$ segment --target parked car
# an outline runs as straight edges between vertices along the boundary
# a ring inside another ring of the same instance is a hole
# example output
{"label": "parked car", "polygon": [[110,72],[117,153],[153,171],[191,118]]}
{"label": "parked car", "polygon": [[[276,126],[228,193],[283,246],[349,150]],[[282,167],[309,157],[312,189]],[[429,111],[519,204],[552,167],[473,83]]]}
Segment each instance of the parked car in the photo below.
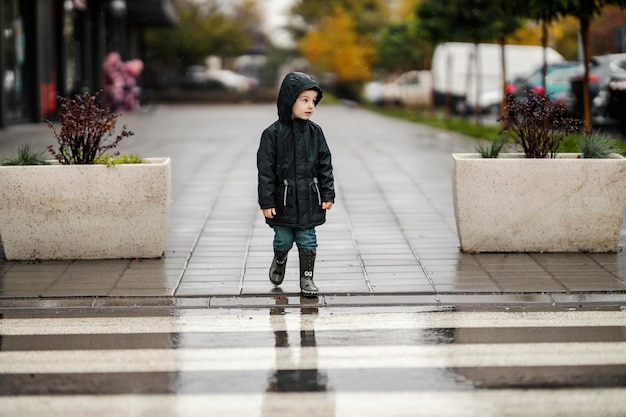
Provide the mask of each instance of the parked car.
{"label": "parked car", "polygon": [[240,92],[246,92],[255,89],[258,85],[258,80],[229,70],[213,70],[209,69],[207,73],[208,79],[220,83],[225,86],[228,90]]}
{"label": "parked car", "polygon": [[378,105],[384,105],[384,84],[379,81],[371,81],[364,85],[363,93],[363,97],[369,102]]}
{"label": "parked car", "polygon": [[538,94],[546,94],[553,99],[558,96],[571,91],[571,78],[581,74],[583,70],[583,64],[578,61],[568,61],[563,63],[548,64],[546,68],[546,87],[543,86],[543,66],[539,67],[526,77],[517,79],[511,84],[513,94],[520,95],[526,90]]}
{"label": "parked car", "polygon": [[[438,45],[435,49],[432,62],[433,98],[435,105],[450,105],[453,111],[461,114],[475,111],[477,103],[482,110],[490,105],[502,101],[502,47],[494,43],[480,43],[477,48],[475,44],[462,42],[448,42]],[[506,70],[505,79],[511,80],[529,73],[540,65],[546,60],[550,64],[564,62],[564,57],[551,47],[545,48],[535,45],[505,45]],[[475,51],[477,54],[479,66],[476,67]],[[480,73],[476,74],[477,67]],[[476,85],[480,82],[480,88]]]}
{"label": "parked car", "polygon": [[619,68],[613,68],[612,74],[608,86],[608,93],[607,112],[610,118],[617,120],[621,125],[626,125],[626,60],[617,60],[609,64]]}
{"label": "parked car", "polygon": [[201,65],[191,65],[186,68],[182,79],[180,83],[182,87],[187,88],[191,88],[204,87],[208,79],[206,74],[207,68]]}
{"label": "parked car", "polygon": [[240,92],[246,92],[258,87],[258,80],[229,70],[212,70],[202,65],[192,65],[187,67],[182,81],[181,86],[185,88],[202,88],[223,89]]}
{"label": "parked car", "polygon": [[383,85],[383,103],[411,107],[425,107],[429,105],[431,101],[432,89],[432,80],[430,71],[423,71],[413,70],[402,74],[391,82]]}
{"label": "parked car", "polygon": [[[562,102],[565,107],[567,100],[565,96],[571,92],[571,78],[581,73],[583,68],[582,62],[577,61],[567,61],[556,63],[548,64],[546,70],[546,87],[543,86],[543,65],[536,68],[529,74],[525,76],[515,78],[512,82],[507,85],[507,92],[519,97],[529,92],[537,94],[547,94],[552,100]],[[502,98],[502,91],[498,90],[486,92],[481,95],[481,107],[486,114],[500,115]]]}
{"label": "parked car", "polygon": [[[591,111],[594,122],[599,123],[614,123],[624,118],[623,109],[619,107],[622,102],[622,93],[620,89],[622,85],[620,81],[626,79],[626,53],[612,54],[592,57],[590,61],[589,89],[591,104]],[[571,92],[568,109],[572,115],[583,118],[583,73],[571,79]]]}

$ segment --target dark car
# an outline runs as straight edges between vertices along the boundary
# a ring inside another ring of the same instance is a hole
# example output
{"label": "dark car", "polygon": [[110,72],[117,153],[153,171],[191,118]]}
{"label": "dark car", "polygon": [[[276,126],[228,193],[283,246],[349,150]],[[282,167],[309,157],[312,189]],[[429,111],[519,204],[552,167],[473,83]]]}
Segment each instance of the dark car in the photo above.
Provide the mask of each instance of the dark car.
{"label": "dark car", "polygon": [[626,125],[626,59],[622,60],[618,60],[611,63],[616,68],[612,68],[612,74],[608,86],[608,95],[607,112],[609,116],[617,121],[622,125]]}
{"label": "dark car", "polygon": [[[589,67],[589,89],[591,104],[591,111],[594,122],[607,123],[614,122],[624,118],[623,109],[618,107],[620,103],[624,103],[622,96],[623,92],[619,91],[621,85],[620,80],[626,80],[626,54],[611,54],[607,55],[591,57]],[[583,118],[583,73],[571,79],[571,96],[568,105],[568,109],[573,116]]]}
{"label": "dark car", "polygon": [[571,89],[570,79],[582,72],[583,64],[578,61],[567,61],[556,63],[548,64],[546,68],[546,89],[543,85],[543,67],[539,67],[527,76],[516,79],[509,87],[509,91],[517,95],[521,95],[526,91],[530,91],[537,94],[546,94],[553,99],[565,93],[568,93]]}

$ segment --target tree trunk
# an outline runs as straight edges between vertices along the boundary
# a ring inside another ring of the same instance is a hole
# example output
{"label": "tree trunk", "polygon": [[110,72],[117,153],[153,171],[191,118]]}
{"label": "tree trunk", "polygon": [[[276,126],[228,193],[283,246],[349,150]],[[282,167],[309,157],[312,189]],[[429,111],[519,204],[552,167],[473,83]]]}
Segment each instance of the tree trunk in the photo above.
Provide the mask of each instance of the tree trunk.
{"label": "tree trunk", "polygon": [[[465,115],[468,115],[469,104],[469,100],[471,96],[470,92],[472,77],[472,66],[475,65],[473,61],[475,57],[476,48],[474,47],[469,50],[466,75],[464,97],[464,103],[465,107],[464,111]],[[473,75],[476,76],[476,74]]]}
{"label": "tree trunk", "polygon": [[445,106],[444,104],[445,112],[444,116],[448,120],[453,112],[453,95],[452,91],[453,77],[453,68],[454,60],[452,55],[450,51],[448,50],[446,58],[446,79],[445,83],[446,87],[445,92]]}
{"label": "tree trunk", "polygon": [[547,73],[547,57],[548,35],[548,23],[544,19],[541,24],[542,28],[542,41],[543,55],[542,78],[542,84],[544,94],[547,94],[547,87],[546,83]]}
{"label": "tree trunk", "polygon": [[500,36],[499,41],[500,46],[501,50],[501,64],[502,78],[501,76],[502,84],[502,92],[501,111],[500,111],[502,122],[502,127],[504,130],[507,126],[506,119],[506,108],[507,88],[506,65],[506,40],[505,36]]}
{"label": "tree trunk", "polygon": [[475,87],[476,94],[474,106],[475,115],[476,119],[476,123],[478,126],[482,125],[482,109],[480,101],[480,97],[482,88],[482,76],[481,71],[482,71],[480,59],[479,43],[474,43],[475,75],[476,84]]}

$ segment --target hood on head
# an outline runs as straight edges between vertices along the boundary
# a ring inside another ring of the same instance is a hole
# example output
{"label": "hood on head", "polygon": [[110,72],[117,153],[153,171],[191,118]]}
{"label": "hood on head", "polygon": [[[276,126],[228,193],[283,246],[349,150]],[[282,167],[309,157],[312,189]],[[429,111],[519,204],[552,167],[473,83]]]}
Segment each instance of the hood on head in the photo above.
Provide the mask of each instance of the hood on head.
{"label": "hood on head", "polygon": [[321,89],[313,78],[306,74],[301,72],[291,72],[286,76],[281,85],[277,101],[278,115],[280,120],[286,123],[291,123],[292,107],[300,93],[306,90],[315,90],[319,93],[315,104],[319,103],[322,97],[322,91]]}

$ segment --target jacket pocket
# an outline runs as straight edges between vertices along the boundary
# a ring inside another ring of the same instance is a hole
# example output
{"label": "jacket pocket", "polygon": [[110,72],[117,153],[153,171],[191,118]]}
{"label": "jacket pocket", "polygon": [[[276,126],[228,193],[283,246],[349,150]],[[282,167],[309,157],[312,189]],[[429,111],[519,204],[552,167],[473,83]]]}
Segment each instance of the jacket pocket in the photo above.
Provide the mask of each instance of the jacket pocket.
{"label": "jacket pocket", "polygon": [[311,185],[311,187],[313,191],[316,195],[317,197],[318,205],[320,206],[322,205],[321,194],[319,186],[319,182],[317,177],[313,177]]}
{"label": "jacket pocket", "polygon": [[282,208],[286,209],[288,201],[288,195],[293,192],[292,188],[287,179],[283,179],[281,184],[276,184],[277,191],[275,199],[276,199],[277,208]]}

